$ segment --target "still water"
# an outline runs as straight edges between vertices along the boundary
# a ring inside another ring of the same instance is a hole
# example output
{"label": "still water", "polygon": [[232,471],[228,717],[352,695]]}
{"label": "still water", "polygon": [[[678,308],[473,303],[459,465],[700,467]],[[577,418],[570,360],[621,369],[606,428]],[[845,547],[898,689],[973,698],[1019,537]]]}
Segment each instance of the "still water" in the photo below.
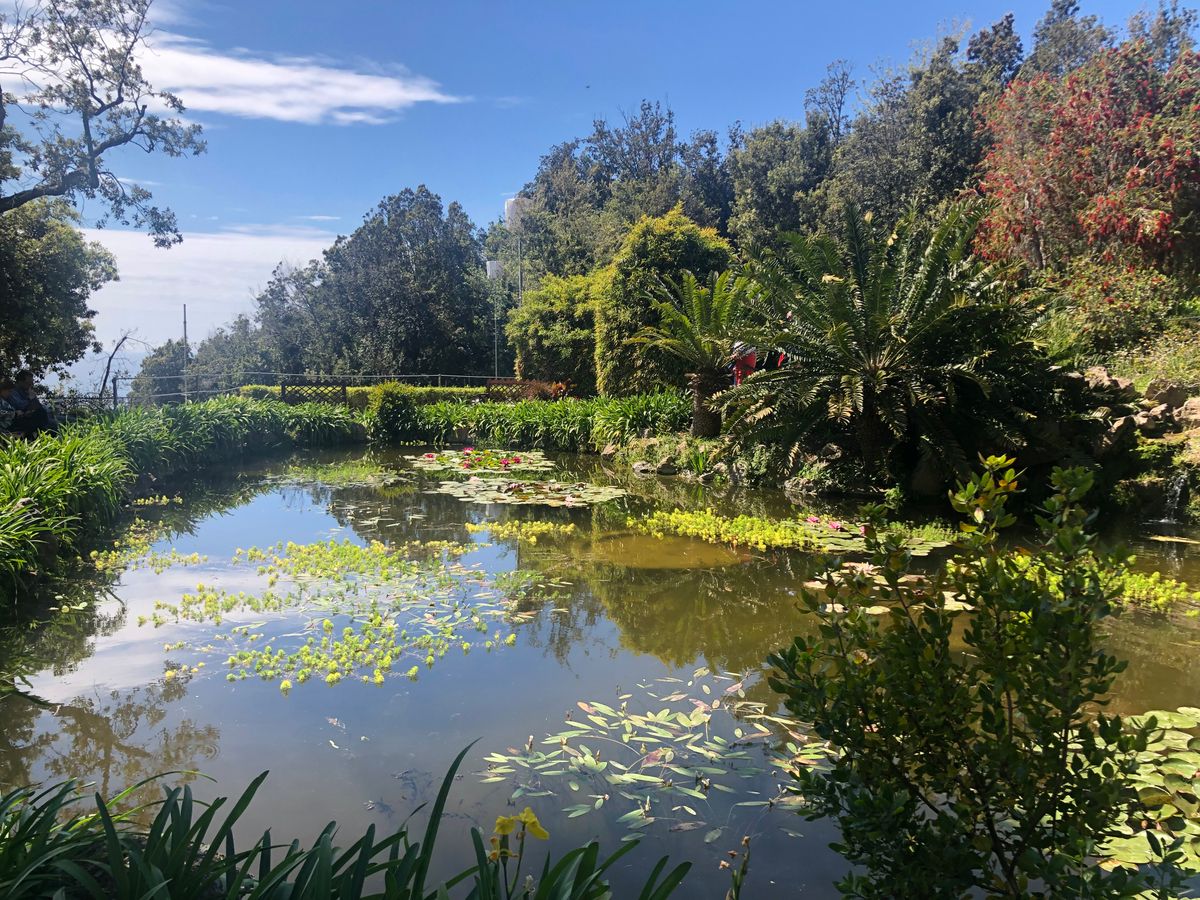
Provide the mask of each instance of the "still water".
{"label": "still water", "polygon": [[[682,538],[659,539],[630,533],[625,518],[657,508],[703,508],[766,515],[796,514],[778,492],[721,491],[671,479],[618,479],[594,459],[559,457],[554,477],[625,487],[628,496],[585,509],[471,504],[432,491],[439,478],[414,472],[401,454],[308,455],[256,465],[178,492],[183,501],[138,510],[167,528],[152,550],[195,558],[137,568],[48,602],[77,603],[89,593],[100,602],[36,633],[12,631],[1,647],[7,671],[25,671],[28,683],[0,696],[0,786],[73,778],[93,782],[106,796],[161,771],[184,772],[202,798],[239,792],[256,774],[271,772],[240,828],[244,841],[271,827],[274,837],[310,840],[333,818],[347,843],[370,824],[390,830],[434,794],[454,754],[476,740],[453,790],[439,842],[443,876],[467,865],[471,824],[488,834],[494,817],[531,805],[550,832],[557,854],[596,836],[610,852],[635,828],[644,841],[614,878],[618,891],[663,854],[696,863],[679,897],[721,898],[729,884],[718,863],[749,834],[753,850],[748,896],[835,897],[831,884],[846,868],[827,845],[836,835],[826,823],[807,823],[773,800],[787,779],[771,762],[785,738],[769,716],[780,711],[762,676],[765,656],[812,626],[795,603],[807,570],[803,555],[741,552]],[[320,588],[280,610],[235,607],[220,615],[177,619],[171,610],[200,584],[226,595],[269,591],[268,578],[240,552],[285,541],[306,544],[331,540],[398,546],[415,541],[471,545],[464,551],[422,551],[433,564],[379,588],[382,599],[405,609],[409,628],[445,636],[447,608],[471,610],[430,668],[423,648],[403,656],[383,677],[326,684],[320,676],[281,692],[282,674],[231,680],[227,657],[269,647],[294,652],[309,639],[363,626],[362,598],[323,605]],[[1112,702],[1120,713],[1200,704],[1200,667],[1193,665],[1199,633],[1190,620],[1126,614],[1112,630],[1111,645],[1131,661]],[[635,740],[623,741],[617,719],[665,710],[697,716],[690,738],[668,728],[682,764],[704,764],[704,748],[733,745],[741,753],[733,775],[716,775],[705,785],[672,772],[640,722]],[[1163,524],[1129,541],[1142,567],[1200,584],[1200,544],[1149,541],[1151,532],[1189,536]],[[642,777],[619,787],[587,768],[544,765],[541,777],[508,760],[561,748],[563,732],[591,766],[615,763]],[[515,518],[575,525],[573,533],[530,543],[466,528]]]}

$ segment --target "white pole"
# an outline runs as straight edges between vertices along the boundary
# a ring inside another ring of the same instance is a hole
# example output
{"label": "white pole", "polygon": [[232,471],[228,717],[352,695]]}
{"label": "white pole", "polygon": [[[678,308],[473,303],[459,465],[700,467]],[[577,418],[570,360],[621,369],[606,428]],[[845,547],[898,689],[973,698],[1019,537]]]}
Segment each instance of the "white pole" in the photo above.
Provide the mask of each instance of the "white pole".
{"label": "white pole", "polygon": [[183,341],[182,388],[183,402],[188,403],[187,378],[188,361],[190,353],[187,330],[187,323],[186,304],[183,304]]}

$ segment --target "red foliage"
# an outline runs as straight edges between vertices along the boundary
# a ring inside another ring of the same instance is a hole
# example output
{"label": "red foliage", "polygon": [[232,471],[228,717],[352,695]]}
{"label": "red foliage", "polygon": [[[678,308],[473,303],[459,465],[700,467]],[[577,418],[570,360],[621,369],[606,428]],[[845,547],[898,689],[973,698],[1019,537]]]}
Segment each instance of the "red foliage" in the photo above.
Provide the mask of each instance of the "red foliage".
{"label": "red foliage", "polygon": [[1060,268],[1070,257],[1085,254],[1107,261],[1129,258],[1131,254],[1166,269],[1181,261],[1192,265],[1197,248],[1196,225],[1191,219],[1200,202],[1200,56],[1186,51],[1167,69],[1158,67],[1144,41],[1131,41],[1098,55],[1084,66],[1064,76],[1013,82],[984,112],[984,125],[994,144],[983,162],[982,188],[996,205],[982,232],[981,249],[999,256],[1020,255],[1036,267]]}

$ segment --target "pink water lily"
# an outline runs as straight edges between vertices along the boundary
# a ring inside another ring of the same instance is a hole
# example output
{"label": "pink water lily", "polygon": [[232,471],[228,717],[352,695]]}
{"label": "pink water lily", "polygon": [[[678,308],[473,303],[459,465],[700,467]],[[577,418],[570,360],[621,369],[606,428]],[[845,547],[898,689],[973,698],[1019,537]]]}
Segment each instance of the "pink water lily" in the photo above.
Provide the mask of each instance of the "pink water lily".
{"label": "pink water lily", "polygon": [[806,521],[811,524],[816,524],[820,522],[820,517],[813,515],[807,517]]}
{"label": "pink water lily", "polygon": [[829,528],[835,531],[839,531],[843,529],[842,523],[835,521],[829,521]]}

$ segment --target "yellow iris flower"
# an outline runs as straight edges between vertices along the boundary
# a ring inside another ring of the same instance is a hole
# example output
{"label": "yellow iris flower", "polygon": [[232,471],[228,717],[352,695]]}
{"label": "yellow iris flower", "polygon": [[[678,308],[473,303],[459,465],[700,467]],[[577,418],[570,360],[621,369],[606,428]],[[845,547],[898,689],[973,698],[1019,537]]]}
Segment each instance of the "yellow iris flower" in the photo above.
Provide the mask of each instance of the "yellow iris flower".
{"label": "yellow iris flower", "polygon": [[522,813],[516,818],[524,824],[528,833],[534,837],[544,841],[550,836],[540,823],[530,807],[526,807]]}

